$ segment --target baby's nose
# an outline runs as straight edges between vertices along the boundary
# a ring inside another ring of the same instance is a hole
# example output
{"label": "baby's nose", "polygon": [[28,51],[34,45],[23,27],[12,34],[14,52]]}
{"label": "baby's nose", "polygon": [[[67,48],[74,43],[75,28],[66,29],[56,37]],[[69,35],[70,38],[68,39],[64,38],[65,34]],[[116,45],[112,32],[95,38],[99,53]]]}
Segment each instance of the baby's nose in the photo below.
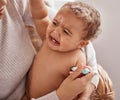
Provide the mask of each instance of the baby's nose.
{"label": "baby's nose", "polygon": [[54,30],[51,35],[59,41],[60,35],[60,33],[58,31]]}
{"label": "baby's nose", "polygon": [[60,31],[54,30],[53,32],[53,36],[54,35],[58,37],[60,35],[59,32]]}

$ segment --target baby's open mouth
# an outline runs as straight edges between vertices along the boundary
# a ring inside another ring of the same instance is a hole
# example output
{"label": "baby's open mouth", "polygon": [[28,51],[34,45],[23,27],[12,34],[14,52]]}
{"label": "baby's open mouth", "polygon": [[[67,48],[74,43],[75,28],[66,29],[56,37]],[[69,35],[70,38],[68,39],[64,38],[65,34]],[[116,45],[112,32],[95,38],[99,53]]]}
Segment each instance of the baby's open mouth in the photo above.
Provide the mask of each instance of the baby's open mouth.
{"label": "baby's open mouth", "polygon": [[59,41],[58,41],[54,38],[51,36],[49,36],[49,38],[50,42],[56,46],[59,46],[60,45]]}

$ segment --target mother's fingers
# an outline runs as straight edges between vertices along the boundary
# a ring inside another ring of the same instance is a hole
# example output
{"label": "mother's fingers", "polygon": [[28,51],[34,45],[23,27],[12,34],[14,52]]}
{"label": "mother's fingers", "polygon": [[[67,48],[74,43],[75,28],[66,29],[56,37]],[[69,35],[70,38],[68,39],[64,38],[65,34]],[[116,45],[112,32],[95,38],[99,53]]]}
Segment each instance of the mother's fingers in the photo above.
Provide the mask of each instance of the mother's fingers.
{"label": "mother's fingers", "polygon": [[79,66],[75,68],[76,70],[67,77],[70,78],[72,80],[76,79],[80,74],[82,70],[82,68],[83,67]]}
{"label": "mother's fingers", "polygon": [[82,77],[81,78],[83,82],[88,83],[91,81],[95,74],[96,73],[91,72],[86,75]]}

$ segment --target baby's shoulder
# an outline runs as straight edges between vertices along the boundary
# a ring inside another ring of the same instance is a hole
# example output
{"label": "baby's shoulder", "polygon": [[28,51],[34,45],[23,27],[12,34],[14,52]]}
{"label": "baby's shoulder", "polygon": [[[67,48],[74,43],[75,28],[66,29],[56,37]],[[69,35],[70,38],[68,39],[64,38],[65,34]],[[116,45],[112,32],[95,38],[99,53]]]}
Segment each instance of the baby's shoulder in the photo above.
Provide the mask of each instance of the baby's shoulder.
{"label": "baby's shoulder", "polygon": [[77,64],[75,65],[80,65],[81,64],[86,65],[86,55],[84,51],[82,50],[78,50],[80,51],[76,53],[76,62]]}

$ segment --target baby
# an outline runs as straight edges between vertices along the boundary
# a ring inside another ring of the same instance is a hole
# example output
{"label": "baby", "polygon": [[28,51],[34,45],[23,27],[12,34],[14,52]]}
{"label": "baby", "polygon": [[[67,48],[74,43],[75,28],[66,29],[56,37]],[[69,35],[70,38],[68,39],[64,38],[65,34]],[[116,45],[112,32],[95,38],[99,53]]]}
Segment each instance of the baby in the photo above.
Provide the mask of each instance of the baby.
{"label": "baby", "polygon": [[[81,65],[86,66],[87,62],[84,47],[89,43],[91,39],[95,38],[97,35],[97,31],[99,30],[100,22],[100,16],[97,10],[96,10],[92,7],[84,3],[80,2],[69,2],[63,5],[54,18],[53,21],[50,21],[47,15],[46,9],[44,3],[40,0],[31,0],[31,9],[34,20],[37,30],[43,41],[43,43],[33,63],[33,65],[29,73],[28,78],[28,86],[27,90],[30,97],[31,98],[37,98],[57,89],[61,83],[69,74],[69,73],[71,66],[76,66]],[[45,9],[40,9],[43,8]],[[99,76],[94,76],[97,77]]]}

